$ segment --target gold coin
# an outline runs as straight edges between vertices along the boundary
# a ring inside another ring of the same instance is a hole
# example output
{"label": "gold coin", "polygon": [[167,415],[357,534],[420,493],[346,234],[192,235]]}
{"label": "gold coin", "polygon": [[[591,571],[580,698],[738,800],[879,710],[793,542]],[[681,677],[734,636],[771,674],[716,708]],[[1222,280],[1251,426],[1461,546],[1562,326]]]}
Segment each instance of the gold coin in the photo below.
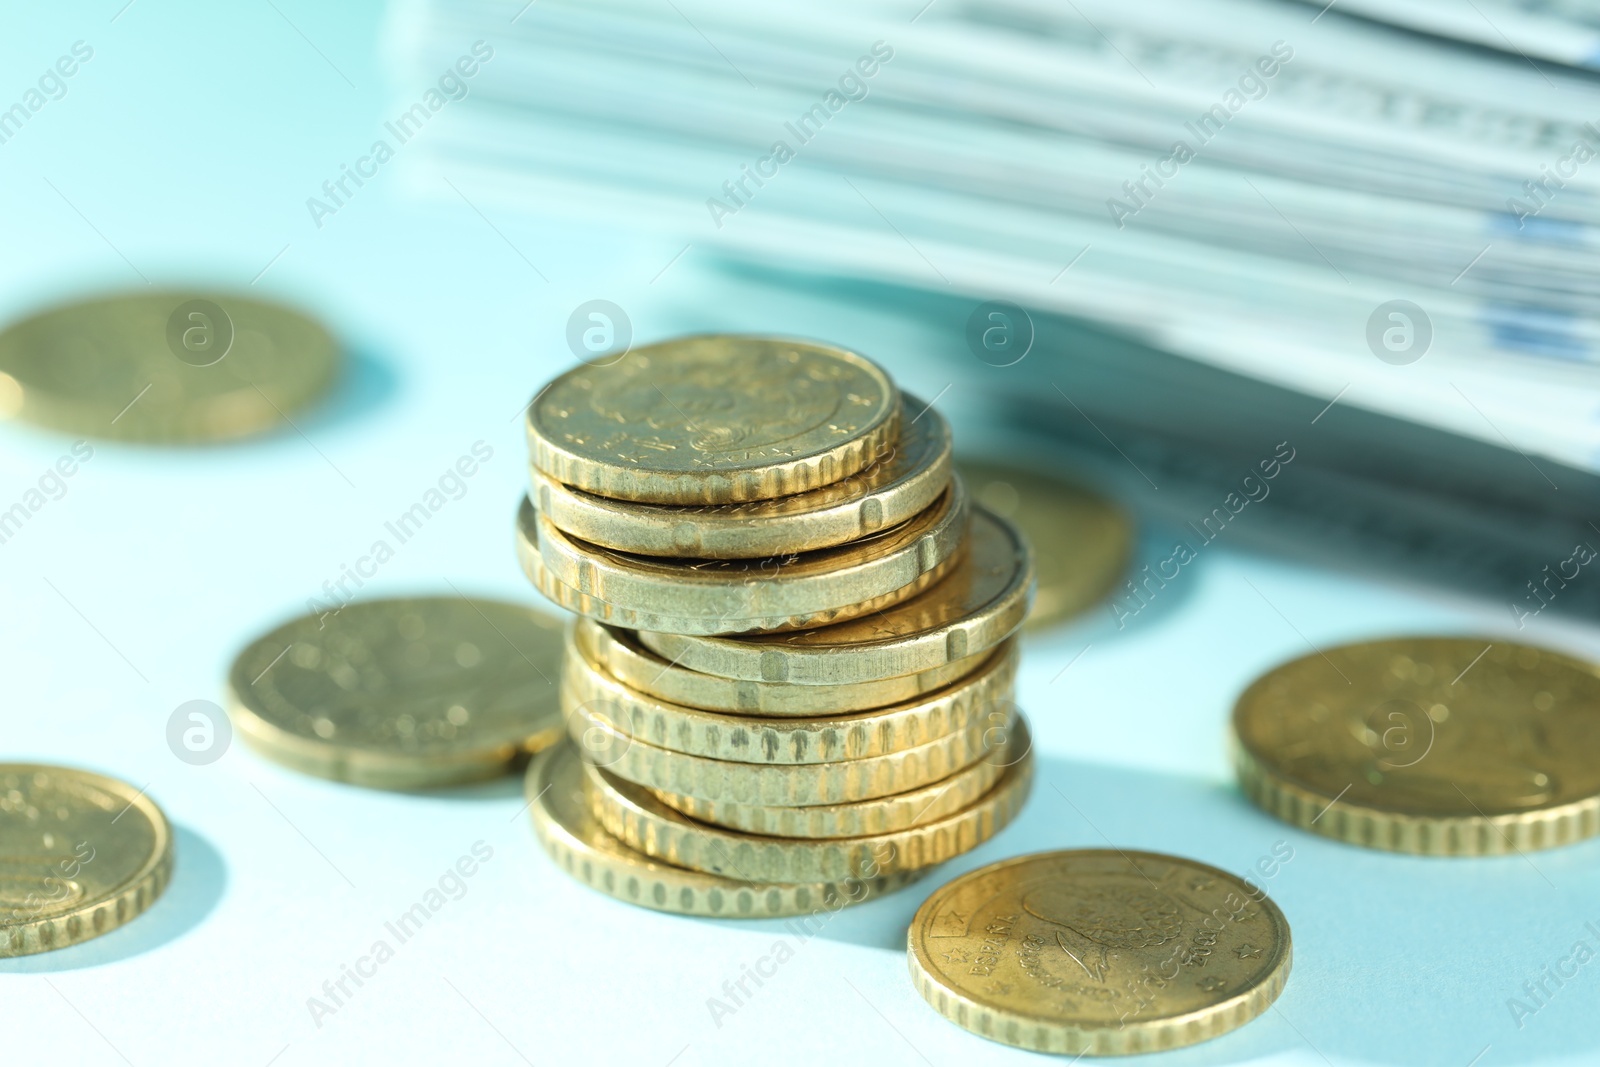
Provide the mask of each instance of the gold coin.
{"label": "gold coin", "polygon": [[942,691],[910,703],[854,715],[810,718],[760,718],[705,711],[658,700],[625,686],[584,657],[580,649],[571,645],[563,665],[564,698],[584,708],[586,716],[597,715],[626,735],[661,748],[719,760],[767,764],[814,764],[881,756],[945,738],[998,710],[1003,723],[1008,719],[1018,657],[1014,643],[996,651],[977,672]]}
{"label": "gold coin", "polygon": [[641,645],[635,632],[611,627],[581,616],[576,621],[574,640],[585,656],[629,687],[666,701],[707,710],[763,716],[816,716],[869,710],[918,699],[968,675],[991,656],[989,649],[926,672],[846,685],[797,685],[728,679],[680,668]]}
{"label": "gold coin", "polygon": [[241,735],[264,755],[306,773],[377,788],[409,789],[467,781],[504,774],[528,754],[559,740],[563,731],[558,698],[563,622],[518,604],[455,597],[356,601],[335,612],[299,617],[262,636],[240,653],[229,673],[230,716]]}
{"label": "gold coin", "polygon": [[983,759],[945,779],[917,789],[872,800],[801,807],[757,805],[710,801],[655,790],[662,802],[699,821],[749,833],[773,837],[828,838],[856,837],[895,832],[941,819],[971,805],[990,790],[1006,768],[1032,750],[1025,717],[1016,717],[1003,755]]}
{"label": "gold coin", "polygon": [[47,427],[95,437],[154,442],[182,442],[234,438],[281,426],[326,392],[339,369],[339,345],[319,323],[289,308],[231,294],[171,291],[93,298],[38,313],[0,332],[0,415],[13,415]]}
{"label": "gold coin", "polygon": [[530,403],[526,421],[532,464],[559,482],[603,497],[663,504],[722,504],[798,494],[843,479],[867,466],[899,434],[899,396],[889,377],[870,360],[842,349],[807,342],[747,336],[704,335],[633,349],[605,365],[584,365],[558,376]]}
{"label": "gold coin", "polygon": [[938,413],[915,399],[901,395],[901,438],[855,474],[808,492],[756,501],[716,505],[661,505],[612,500],[563,485],[535,467],[531,470],[532,494],[539,511],[559,529],[579,539],[623,552],[647,556],[728,559],[774,557],[846,544],[906,522],[933,504],[950,480],[951,439],[947,424]]}
{"label": "gold coin", "polygon": [[733,918],[769,918],[832,912],[897,889],[921,876],[919,871],[882,874],[840,881],[799,884],[754,884],[659,863],[623,844],[605,832],[594,819],[585,794],[584,773],[574,745],[564,741],[534,758],[527,772],[526,789],[535,829],[547,853],[572,877],[601,892],[633,904],[679,914]]}
{"label": "gold coin", "polygon": [[1130,515],[1112,501],[1100,495],[1027,469],[963,459],[956,463],[973,500],[1018,525],[1032,547],[1037,589],[1025,628],[1032,630],[1042,629],[1075,616],[1102,600],[1126,571],[1136,538]]}
{"label": "gold coin", "polygon": [[850,544],[801,554],[758,560],[684,560],[626,555],[567,536],[525,498],[518,516],[518,550],[526,568],[528,558],[537,554],[551,580],[577,591],[589,608],[583,613],[619,625],[697,633],[730,633],[821,625],[882,609],[918,593],[946,574],[962,547],[967,524],[966,497],[957,479],[933,506],[907,522]]}
{"label": "gold coin", "polygon": [[966,1029],[997,1042],[1046,1053],[1110,1055],[1167,1050],[1214,1038],[1260,1015],[1279,996],[1291,966],[1290,930],[1274,902],[1228,873],[1185,858],[1111,849],[1048,852],[1016,857],[964,874],[936,890],[917,910],[908,934],[909,968],[918,992],[942,1015]]}
{"label": "gold coin", "polygon": [[668,806],[651,792],[597,768],[587,767],[591,785],[589,796],[594,815],[606,831],[629,846],[666,863],[753,882],[836,881],[872,873],[916,870],[933,866],[977,847],[1004,829],[1022,808],[1032,783],[1032,754],[1007,768],[994,788],[973,805],[932,822],[889,833],[863,837],[813,840],[756,836],[696,822]]}
{"label": "gold coin", "polygon": [[709,800],[765,805],[802,806],[865,800],[907,791],[944,779],[984,757],[991,750],[1003,744],[1016,710],[1009,700],[957,732],[919,746],[883,755],[829,763],[776,765],[717,760],[657,747],[625,735],[606,717],[606,708],[592,704],[582,705],[563,692],[569,736],[579,743],[585,760],[637,784],[657,790]]}
{"label": "gold coin", "polygon": [[733,638],[640,631],[639,638],[650,650],[687,669],[734,679],[810,685],[845,685],[929,671],[996,646],[1018,628],[1027,612],[1032,585],[1030,554],[1026,541],[1014,526],[980,507],[973,507],[967,548],[949,575],[921,594],[880,613],[834,625],[784,633]]}
{"label": "gold coin", "polygon": [[1243,789],[1258,805],[1281,818],[1327,836],[1370,847],[1428,855],[1495,855],[1565,845],[1600,833],[1600,668],[1545,649],[1479,638],[1411,637],[1348,645],[1294,660],[1262,676],[1240,698],[1233,715],[1235,757]]}
{"label": "gold coin", "polygon": [[173,867],[173,836],[162,810],[140,790],[122,782],[86,771],[40,764],[0,764],[0,958],[27,955],[70,946],[107,933],[141,915],[166,889]]}

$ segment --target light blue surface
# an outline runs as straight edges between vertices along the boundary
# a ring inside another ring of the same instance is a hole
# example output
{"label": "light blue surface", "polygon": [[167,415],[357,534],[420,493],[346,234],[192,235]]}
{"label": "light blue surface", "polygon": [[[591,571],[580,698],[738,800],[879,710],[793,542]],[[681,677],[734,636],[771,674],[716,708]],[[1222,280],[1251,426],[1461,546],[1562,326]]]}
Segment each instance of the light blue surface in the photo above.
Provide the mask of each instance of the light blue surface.
{"label": "light blue surface", "polygon": [[[178,827],[178,875],[168,895],[139,922],[80,948],[0,964],[0,1062],[89,1064],[534,1063],[1020,1063],[1029,1057],[952,1027],[923,1005],[905,976],[904,927],[927,891],[956,873],[1004,856],[1051,847],[1116,845],[1181,852],[1243,874],[1282,841],[1295,856],[1266,886],[1294,926],[1295,973],[1275,1010],[1230,1037],[1158,1059],[1169,1064],[1275,1063],[1512,1064],[1595,1061],[1600,964],[1583,969],[1519,1030],[1505,1003],[1600,921],[1600,843],[1505,860],[1419,860],[1340,846],[1276,823],[1238,798],[1226,762],[1222,725],[1235,694],[1262,669],[1318,645],[1393,631],[1506,632],[1506,608],[1271,557],[1245,555],[1219,541],[1132,626],[1118,632],[1107,613],[1027,642],[1021,689],[1041,754],[1036,792],[1018,825],[917,887],[838,916],[735,1015],[714,1024],[705,1002],[788,932],[779,924],[689,920],[626,907],[566,879],[534,845],[514,782],[432,796],[390,795],[300,777],[236,748],[209,768],[179,763],[164,744],[166,718],[184,700],[215,699],[232,654],[265,627],[297,611],[478,440],[494,457],[364,591],[465,591],[532,600],[511,552],[510,519],[525,478],[517,411],[541,381],[572,362],[562,340],[569,311],[599,296],[627,307],[642,340],[693,329],[745,329],[820,335],[885,359],[907,387],[931,398],[947,383],[945,355],[961,345],[907,319],[721,269],[694,253],[581,227],[480,215],[466,204],[409,204],[387,170],[319,231],[304,201],[371,143],[391,98],[374,55],[378,9],[277,0],[228,8],[154,0],[110,3],[3,19],[0,106],[19,98],[54,59],[84,39],[95,55],[0,151],[6,241],[0,248],[0,317],[91,289],[189,281],[260,290],[320,313],[358,354],[356,373],[338,401],[294,431],[209,451],[96,445],[92,461],[0,551],[0,648],[5,648],[0,758],[79,763],[148,787]],[[465,892],[318,1028],[305,1004],[480,839],[495,851]],[[72,439],[19,427],[0,428],[0,502],[18,499]],[[1597,633],[1542,620],[1523,635],[1595,654]],[[941,402],[973,447],[1000,448],[953,394]],[[1158,520],[1146,525],[1145,555],[1163,556],[1172,538]]]}

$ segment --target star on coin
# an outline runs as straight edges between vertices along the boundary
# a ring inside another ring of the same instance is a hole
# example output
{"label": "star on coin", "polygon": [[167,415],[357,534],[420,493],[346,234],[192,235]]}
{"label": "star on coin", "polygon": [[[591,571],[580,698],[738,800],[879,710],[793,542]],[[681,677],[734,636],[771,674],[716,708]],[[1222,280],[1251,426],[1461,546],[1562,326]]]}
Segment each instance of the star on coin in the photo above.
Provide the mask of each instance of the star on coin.
{"label": "star on coin", "polygon": [[1226,986],[1226,982],[1219,978],[1213,976],[1201,980],[1199,984],[1199,988],[1206,992],[1211,993],[1219,992]]}
{"label": "star on coin", "polygon": [[965,950],[956,949],[942,953],[942,956],[947,963],[956,964],[965,963],[970,961],[970,956]]}
{"label": "star on coin", "polygon": [[1240,959],[1251,958],[1259,958],[1261,955],[1261,950],[1251,944],[1247,943],[1239,946],[1236,950],[1237,957]]}

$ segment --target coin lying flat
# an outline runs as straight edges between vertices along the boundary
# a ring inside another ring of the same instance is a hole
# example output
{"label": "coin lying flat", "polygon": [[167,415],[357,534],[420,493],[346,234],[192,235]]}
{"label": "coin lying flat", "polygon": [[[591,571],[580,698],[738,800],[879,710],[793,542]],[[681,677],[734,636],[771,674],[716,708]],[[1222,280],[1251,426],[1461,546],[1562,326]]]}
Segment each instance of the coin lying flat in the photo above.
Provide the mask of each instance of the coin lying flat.
{"label": "coin lying flat", "polygon": [[1134,546],[1134,525],[1128,513],[1109,499],[1076,486],[1020,467],[961,459],[956,463],[974,501],[1018,525],[1032,548],[1037,588],[1026,626],[1030,630],[1041,629],[1073,617],[1102,600],[1125,572]]}
{"label": "coin lying flat", "polygon": [[1431,855],[1493,855],[1564,845],[1600,833],[1600,667],[1548,650],[1486,639],[1410,637],[1348,645],[1286,663],[1254,682],[1238,700],[1232,719],[1237,769],[1244,792],[1256,803],[1287,821],[1340,840],[1383,849]]}
{"label": "coin lying flat", "polygon": [[688,337],[634,349],[609,364],[579,366],[554,379],[529,405],[526,421],[532,464],[560,483],[607,498],[666,504],[724,504],[802,493],[846,478],[870,464],[898,436],[900,404],[897,390],[882,369],[855,353],[815,343],[730,335]]}
{"label": "coin lying flat", "polygon": [[920,401],[901,395],[901,437],[859,471],[840,480],[803,493],[750,502],[715,505],[656,505],[609,499],[566,486],[534,467],[531,472],[532,496],[538,508],[558,528],[584,541],[636,555],[712,559],[762,558],[809,551],[848,543],[908,521],[934,503],[950,479],[951,437],[944,419]]}
{"label": "coin lying flat", "polygon": [[682,668],[655,654],[639,642],[636,632],[607,626],[581,616],[576,622],[573,639],[583,655],[629,687],[666,701],[707,710],[763,716],[814,716],[848,714],[910,701],[938,690],[970,674],[990,657],[988,649],[922,673],[843,685],[798,685],[729,679]]}
{"label": "coin lying flat", "polygon": [[239,654],[229,673],[230,714],[236,729],[263,755],[307,773],[366,786],[406,789],[468,781],[505,773],[529,753],[555,742],[564,732],[558,698],[563,622],[518,604],[456,597],[356,601],[331,614],[299,617],[260,637]]}
{"label": "coin lying flat", "polygon": [[171,876],[174,861],[172,829],[158,806],[134,786],[90,772],[38,764],[0,764],[0,957],[16,957],[65,947],[97,937],[138,917],[162,894]]}
{"label": "coin lying flat", "polygon": [[655,653],[688,669],[735,679],[810,685],[844,685],[929,671],[993,647],[1017,630],[1027,612],[1033,582],[1029,548],[1019,531],[1008,522],[979,507],[973,507],[967,548],[949,575],[920,594],[889,609],[862,618],[814,629],[733,638],[641,631],[638,638]]}
{"label": "coin lying flat", "polygon": [[1005,769],[996,785],[974,804],[937,820],[898,831],[862,837],[813,840],[756,836],[696,822],[665,804],[649,790],[589,766],[591,807],[606,832],[645,854],[676,865],[753,882],[831,880],[862,877],[865,871],[885,873],[921,869],[941,863],[986,842],[1006,826],[1022,808],[1032,784],[1032,754]]}
{"label": "coin lying flat", "polygon": [[107,438],[155,442],[187,442],[239,437],[282,425],[325,393],[336,377],[340,347],[319,323],[285,307],[230,294],[169,291],[94,298],[44,311],[9,326],[0,336],[0,412],[67,432]]}
{"label": "coin lying flat", "polygon": [[968,807],[991,790],[1003,771],[1032,750],[1025,718],[1017,716],[1004,749],[934,783],[902,793],[864,801],[800,807],[713,801],[658,791],[654,794],[665,804],[701,822],[763,836],[801,838],[845,838],[889,833],[927,824]]}
{"label": "coin lying flat", "polygon": [[1224,871],[1180,857],[1110,849],[1049,852],[1012,858],[962,875],[934,892],[917,911],[908,934],[909,967],[918,992],[943,1016],[990,1040],[1040,1052],[1107,1055],[1163,1051],[1216,1037],[1260,1015],[1281,993],[1291,966],[1290,930],[1274,902]]}
{"label": "coin lying flat", "polygon": [[563,665],[564,697],[599,715],[626,735],[658,747],[719,760],[768,764],[815,764],[885,755],[926,744],[950,735],[999,709],[1002,722],[1008,719],[1018,657],[1015,644],[1007,644],[970,676],[939,692],[909,703],[852,715],[809,718],[761,718],[706,711],[661,701],[623,685],[571,645]]}
{"label": "coin lying flat", "polygon": [[655,861],[612,838],[595,821],[585,794],[584,773],[574,745],[564,741],[534,758],[527,772],[526,789],[535,829],[546,851],[568,874],[595,889],[629,903],[680,914],[737,918],[771,918],[831,911],[890,892],[918,878],[922,871],[876,874],[834,882],[798,884],[755,884],[690,870]]}
{"label": "coin lying flat", "polygon": [[623,554],[569,537],[524,499],[518,518],[518,553],[524,558],[537,554],[551,578],[588,598],[589,614],[617,624],[709,633],[783,629],[825,624],[881,609],[915,594],[939,579],[953,566],[967,527],[966,497],[959,481],[954,481],[933,505],[909,521],[844,546],[761,560],[678,560]]}

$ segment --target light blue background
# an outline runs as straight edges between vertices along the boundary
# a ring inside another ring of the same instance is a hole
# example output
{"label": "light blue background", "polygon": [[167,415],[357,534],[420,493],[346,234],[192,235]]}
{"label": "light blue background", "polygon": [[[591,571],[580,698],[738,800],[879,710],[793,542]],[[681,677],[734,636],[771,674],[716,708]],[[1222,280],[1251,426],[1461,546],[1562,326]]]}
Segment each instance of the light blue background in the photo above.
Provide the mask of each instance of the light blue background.
{"label": "light blue background", "polygon": [[[573,362],[562,339],[569,311],[596,296],[622,304],[645,340],[693,329],[741,329],[823,336],[884,359],[912,391],[939,394],[961,343],[901,314],[724,268],[691,251],[593,227],[407,200],[388,168],[319,231],[304,201],[371,143],[392,99],[376,54],[379,6],[255,0],[235,5],[109,0],[0,21],[0,108],[81,38],[96,54],[0,152],[0,318],[82,292],[168,282],[251,289],[312,309],[352,347],[356,370],[336,401],[294,431],[207,451],[99,445],[68,489],[0,550],[1,758],[83,764],[147,787],[178,827],[178,877],[164,899],[139,922],[80,948],[0,964],[0,1059],[6,1063],[281,1064],[400,1062],[1016,1064],[1029,1057],[950,1026],[922,1003],[906,978],[903,930],[920,900],[947,877],[1000,857],[1051,847],[1116,845],[1179,852],[1243,873],[1284,840],[1295,856],[1266,886],[1294,925],[1295,973],[1276,1008],[1238,1033],[1159,1060],[1176,1065],[1259,1062],[1487,1065],[1595,1061],[1600,965],[1591,965],[1518,1030],[1505,1003],[1600,918],[1600,843],[1518,858],[1462,862],[1413,859],[1341,846],[1278,824],[1239,799],[1227,765],[1222,726],[1234,696],[1260,671],[1315,644],[1407,631],[1506,632],[1506,608],[1299,561],[1290,552],[1247,556],[1219,541],[1132,626],[1119,632],[1105,613],[1027,642],[1021,690],[1041,755],[1036,793],[1020,822],[978,851],[895,896],[839,915],[734,1016],[713,1024],[705,1002],[787,933],[780,924],[697,921],[626,907],[566,879],[536,847],[514,782],[427,796],[385,794],[299,777],[237,747],[209,768],[179,763],[164,743],[167,716],[187,699],[215,699],[237,648],[302,605],[479,439],[495,450],[467,490],[400,551],[365,592],[459,590],[532,600],[512,554],[509,523],[525,477],[517,411],[541,381]],[[495,850],[469,888],[319,1029],[305,1004],[480,839]],[[16,500],[72,440],[20,426],[0,428],[0,503]],[[940,402],[972,448],[1003,449],[962,389]],[[1542,619],[1524,635],[1594,655],[1596,632]],[[1172,538],[1159,517],[1146,524],[1145,555],[1164,556]]]}

